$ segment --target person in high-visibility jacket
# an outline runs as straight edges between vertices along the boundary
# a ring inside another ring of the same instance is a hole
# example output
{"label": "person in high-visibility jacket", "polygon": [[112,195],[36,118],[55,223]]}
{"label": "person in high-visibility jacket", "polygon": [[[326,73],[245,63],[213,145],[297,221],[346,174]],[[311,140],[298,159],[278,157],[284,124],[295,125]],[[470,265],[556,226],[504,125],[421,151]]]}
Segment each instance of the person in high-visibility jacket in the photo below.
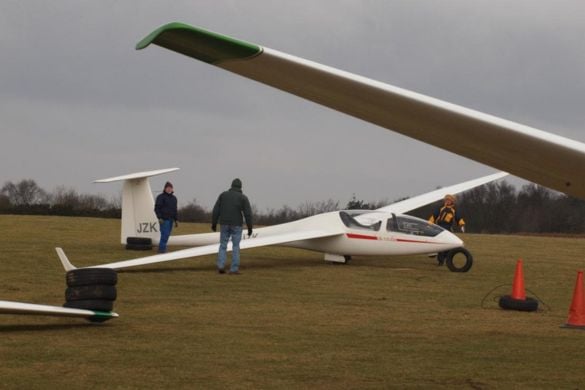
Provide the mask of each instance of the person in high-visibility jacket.
{"label": "person in high-visibility jacket", "polygon": [[461,216],[455,208],[455,196],[449,194],[444,197],[444,204],[439,208],[430,216],[429,221],[431,223],[437,224],[447,230],[452,231],[453,229],[453,225],[457,225],[463,233],[465,230],[465,222]]}
{"label": "person in high-visibility jacket", "polygon": [[[454,225],[458,226],[462,232],[465,232],[465,221],[457,211],[455,207],[455,203],[456,199],[454,195],[449,194],[444,197],[444,204],[436,210],[429,218],[429,222],[440,226],[449,231],[452,231]],[[444,264],[447,252],[442,252],[436,256],[440,266]]]}

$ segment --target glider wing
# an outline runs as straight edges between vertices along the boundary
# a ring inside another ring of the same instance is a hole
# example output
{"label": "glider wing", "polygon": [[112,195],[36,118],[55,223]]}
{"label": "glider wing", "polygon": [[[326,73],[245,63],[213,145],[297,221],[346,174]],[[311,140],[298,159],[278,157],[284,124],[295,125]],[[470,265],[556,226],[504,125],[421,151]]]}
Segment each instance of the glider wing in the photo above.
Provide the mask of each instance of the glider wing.
{"label": "glider wing", "polygon": [[[120,269],[151,264],[173,261],[218,253],[218,244],[212,244],[193,248],[185,249],[167,253],[128,260],[93,266],[89,268],[105,268]],[[284,244],[296,241],[334,236],[340,234],[340,232],[323,231],[317,230],[309,230],[280,234],[264,237],[241,240],[240,249],[247,249],[272,245]],[[56,248],[60,259],[65,269],[70,270],[74,268],[60,248]],[[231,242],[228,245],[228,252],[232,249]]]}
{"label": "glider wing", "polygon": [[376,210],[398,214],[403,214],[442,199],[446,194],[456,194],[502,178],[509,174],[505,172],[500,172],[454,185],[442,188],[389,205]]}
{"label": "glider wing", "polygon": [[80,317],[97,320],[103,320],[118,317],[118,314],[113,312],[106,312],[59,307],[57,306],[34,304],[9,301],[0,301],[0,314],[34,315],[62,316],[71,317]]}
{"label": "glider wing", "polygon": [[585,198],[585,181],[581,179],[585,164],[585,144],[566,138],[380,82],[254,44],[179,23],[171,23],[157,29],[137,44],[136,49],[143,49],[152,43],[282,90],[432,145],[505,171],[539,184],[575,196]]}

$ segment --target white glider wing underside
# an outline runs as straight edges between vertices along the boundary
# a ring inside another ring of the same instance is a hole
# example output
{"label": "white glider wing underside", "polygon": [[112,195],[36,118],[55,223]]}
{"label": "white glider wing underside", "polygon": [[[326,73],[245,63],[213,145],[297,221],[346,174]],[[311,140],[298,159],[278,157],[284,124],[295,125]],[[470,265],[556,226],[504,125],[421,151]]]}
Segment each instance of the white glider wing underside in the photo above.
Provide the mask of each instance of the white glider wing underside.
{"label": "white glider wing underside", "polygon": [[377,209],[377,211],[381,211],[399,214],[403,214],[439,200],[443,199],[446,194],[457,194],[465,191],[502,178],[509,174],[505,172],[499,172],[494,174],[493,174],[476,179],[450,186],[441,188],[421,195],[417,196]]}
{"label": "white glider wing underside", "polygon": [[585,182],[582,178],[585,165],[585,144],[536,129],[446,102],[270,49],[179,23],[171,23],[156,30],[137,44],[137,49],[142,49],[152,43],[214,65],[249,78],[427,143],[505,171],[556,190],[585,199]]}
{"label": "white glider wing underside", "polygon": [[[90,268],[105,268],[120,269],[151,264],[173,261],[218,253],[218,244],[213,244],[204,246],[192,248],[161,254],[128,260],[99,265],[93,266]],[[247,249],[272,245],[285,244],[296,241],[307,240],[333,236],[343,233],[339,231],[308,230],[289,233],[280,234],[264,237],[241,240],[240,249]],[[228,245],[228,251],[232,250],[231,241]]]}
{"label": "white glider wing underside", "polygon": [[34,315],[60,316],[71,317],[94,318],[114,318],[118,317],[118,314],[113,312],[106,312],[60,307],[56,306],[35,304],[9,301],[0,301],[0,314]]}

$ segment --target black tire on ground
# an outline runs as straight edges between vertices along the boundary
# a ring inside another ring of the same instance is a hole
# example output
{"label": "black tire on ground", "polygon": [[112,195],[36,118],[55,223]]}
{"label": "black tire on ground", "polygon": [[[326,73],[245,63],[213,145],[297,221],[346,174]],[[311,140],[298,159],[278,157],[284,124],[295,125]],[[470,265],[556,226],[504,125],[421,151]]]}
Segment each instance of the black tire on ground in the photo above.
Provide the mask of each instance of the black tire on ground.
{"label": "black tire on ground", "polygon": [[92,285],[116,285],[117,281],[117,274],[115,270],[108,268],[84,268],[80,269],[76,269],[66,272],[66,282],[68,287],[74,287]]}
{"label": "black tire on ground", "polygon": [[87,310],[102,311],[109,312],[113,310],[114,300],[104,300],[95,299],[91,300],[84,300],[70,301],[65,303],[62,307],[82,309]]}
{"label": "black tire on ground", "polygon": [[523,311],[530,312],[536,311],[538,308],[538,300],[527,296],[525,300],[519,300],[513,298],[509,295],[500,296],[499,305],[502,309],[511,310]]}
{"label": "black tire on ground", "polygon": [[342,264],[348,264],[351,260],[352,257],[349,255],[345,255],[343,256],[345,260],[346,261]]}
{"label": "black tire on ground", "polygon": [[141,237],[127,237],[126,242],[128,244],[148,245],[152,245],[152,240],[151,238]]}
{"label": "black tire on ground", "polygon": [[152,245],[150,244],[132,244],[128,243],[127,245],[126,243],[126,249],[129,250],[152,250]]}
{"label": "black tire on ground", "polygon": [[92,285],[73,287],[68,287],[65,292],[65,297],[66,301],[89,300],[97,299],[110,300],[115,300],[117,296],[117,290],[115,286],[109,285],[99,285]]}
{"label": "black tire on ground", "polygon": [[[448,268],[451,272],[468,272],[471,268],[473,264],[473,257],[469,251],[462,247],[456,248],[448,251],[446,258],[446,264]],[[458,266],[454,261],[454,257],[459,254],[464,254],[466,261],[462,266]]]}

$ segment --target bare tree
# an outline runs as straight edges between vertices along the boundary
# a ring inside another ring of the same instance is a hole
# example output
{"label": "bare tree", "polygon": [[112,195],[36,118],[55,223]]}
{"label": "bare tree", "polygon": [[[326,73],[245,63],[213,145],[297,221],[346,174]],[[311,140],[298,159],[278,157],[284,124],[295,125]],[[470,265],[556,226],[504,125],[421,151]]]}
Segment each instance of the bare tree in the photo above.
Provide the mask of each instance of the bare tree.
{"label": "bare tree", "polygon": [[31,179],[26,179],[16,183],[9,181],[5,183],[0,192],[8,197],[12,205],[18,206],[39,204],[42,203],[47,202],[49,197],[45,191],[37,185],[35,181]]}
{"label": "bare tree", "polygon": [[54,206],[67,207],[71,209],[75,209],[79,208],[80,204],[79,194],[74,189],[63,186],[58,186],[52,194],[51,197],[51,204]]}
{"label": "bare tree", "polygon": [[339,208],[339,202],[332,199],[329,199],[325,201],[313,202],[307,201],[301,204],[298,208],[298,217],[302,218],[314,215],[338,210]]}
{"label": "bare tree", "polygon": [[10,199],[6,195],[2,194],[0,194],[0,211],[4,211],[9,209],[11,205],[10,203]]}
{"label": "bare tree", "polygon": [[211,220],[209,211],[208,211],[198,204],[195,198],[186,205],[180,208],[178,212],[181,221],[192,222],[210,222]]}

